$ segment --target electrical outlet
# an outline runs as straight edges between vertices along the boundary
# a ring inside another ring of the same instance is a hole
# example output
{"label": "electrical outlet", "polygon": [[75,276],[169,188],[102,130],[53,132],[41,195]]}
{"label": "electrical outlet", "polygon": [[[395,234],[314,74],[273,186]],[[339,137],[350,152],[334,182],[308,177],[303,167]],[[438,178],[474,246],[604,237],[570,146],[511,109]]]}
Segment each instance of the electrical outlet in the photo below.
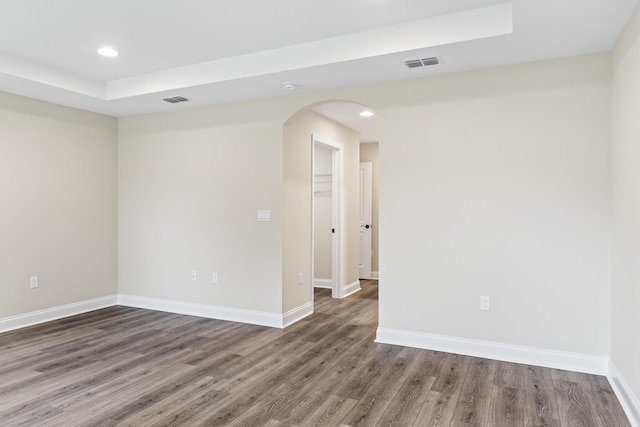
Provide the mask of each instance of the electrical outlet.
{"label": "electrical outlet", "polygon": [[480,310],[482,310],[486,311],[490,310],[490,297],[488,296],[481,296],[480,299]]}
{"label": "electrical outlet", "polygon": [[217,272],[213,272],[212,275],[212,282],[213,284],[217,284],[218,282],[218,274]]}
{"label": "electrical outlet", "polygon": [[193,281],[197,281],[198,279],[197,271],[192,271],[191,274],[191,280]]}
{"label": "electrical outlet", "polygon": [[34,276],[30,277],[30,287],[31,289],[38,288],[39,284],[39,281],[38,276]]}

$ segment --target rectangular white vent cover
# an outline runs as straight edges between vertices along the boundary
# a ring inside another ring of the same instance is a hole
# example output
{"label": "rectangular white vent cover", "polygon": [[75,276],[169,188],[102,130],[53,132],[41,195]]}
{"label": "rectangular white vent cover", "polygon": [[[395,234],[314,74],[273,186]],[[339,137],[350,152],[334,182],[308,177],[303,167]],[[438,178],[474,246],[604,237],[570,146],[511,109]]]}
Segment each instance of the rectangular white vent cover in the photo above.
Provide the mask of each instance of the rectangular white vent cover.
{"label": "rectangular white vent cover", "polygon": [[169,103],[176,104],[174,103],[186,102],[190,100],[181,96],[174,96],[176,97],[172,97],[163,99],[165,101]]}
{"label": "rectangular white vent cover", "polygon": [[431,57],[427,58],[410,60],[405,61],[405,65],[409,68],[416,68],[426,66],[436,65],[440,63],[438,57]]}

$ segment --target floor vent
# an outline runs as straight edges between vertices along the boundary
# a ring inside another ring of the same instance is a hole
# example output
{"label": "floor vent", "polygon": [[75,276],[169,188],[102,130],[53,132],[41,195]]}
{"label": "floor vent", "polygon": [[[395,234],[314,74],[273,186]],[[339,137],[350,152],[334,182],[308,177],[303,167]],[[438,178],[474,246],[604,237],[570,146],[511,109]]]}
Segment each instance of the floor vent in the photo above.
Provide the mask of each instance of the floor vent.
{"label": "floor vent", "polygon": [[409,60],[405,61],[405,65],[409,68],[416,68],[426,66],[436,65],[439,64],[439,59],[436,57],[430,57],[428,58]]}
{"label": "floor vent", "polygon": [[164,98],[163,100],[169,103],[176,104],[174,103],[186,102],[190,100],[181,96],[176,96],[174,97]]}

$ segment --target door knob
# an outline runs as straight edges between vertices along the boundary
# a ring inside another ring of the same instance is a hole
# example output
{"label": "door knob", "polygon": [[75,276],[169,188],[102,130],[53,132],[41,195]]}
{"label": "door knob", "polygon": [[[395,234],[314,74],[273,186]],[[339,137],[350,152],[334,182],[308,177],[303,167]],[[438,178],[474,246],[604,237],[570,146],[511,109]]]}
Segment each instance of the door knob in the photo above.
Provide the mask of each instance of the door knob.
{"label": "door knob", "polygon": [[365,225],[365,228],[368,229],[370,228],[370,225],[366,224],[368,225]]}

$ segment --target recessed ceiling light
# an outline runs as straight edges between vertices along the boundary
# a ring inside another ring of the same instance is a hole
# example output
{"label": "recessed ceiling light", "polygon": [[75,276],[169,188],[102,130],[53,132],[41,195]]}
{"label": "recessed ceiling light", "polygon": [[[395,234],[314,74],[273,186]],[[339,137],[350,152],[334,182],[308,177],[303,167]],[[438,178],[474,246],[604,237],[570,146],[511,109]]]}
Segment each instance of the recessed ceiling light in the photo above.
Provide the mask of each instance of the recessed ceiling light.
{"label": "recessed ceiling light", "polygon": [[374,113],[370,111],[366,110],[359,113],[361,114],[358,114],[362,117],[370,117],[374,115]]}
{"label": "recessed ceiling light", "polygon": [[108,57],[116,57],[120,54],[116,50],[110,47],[104,47],[97,50],[97,53],[103,56]]}

